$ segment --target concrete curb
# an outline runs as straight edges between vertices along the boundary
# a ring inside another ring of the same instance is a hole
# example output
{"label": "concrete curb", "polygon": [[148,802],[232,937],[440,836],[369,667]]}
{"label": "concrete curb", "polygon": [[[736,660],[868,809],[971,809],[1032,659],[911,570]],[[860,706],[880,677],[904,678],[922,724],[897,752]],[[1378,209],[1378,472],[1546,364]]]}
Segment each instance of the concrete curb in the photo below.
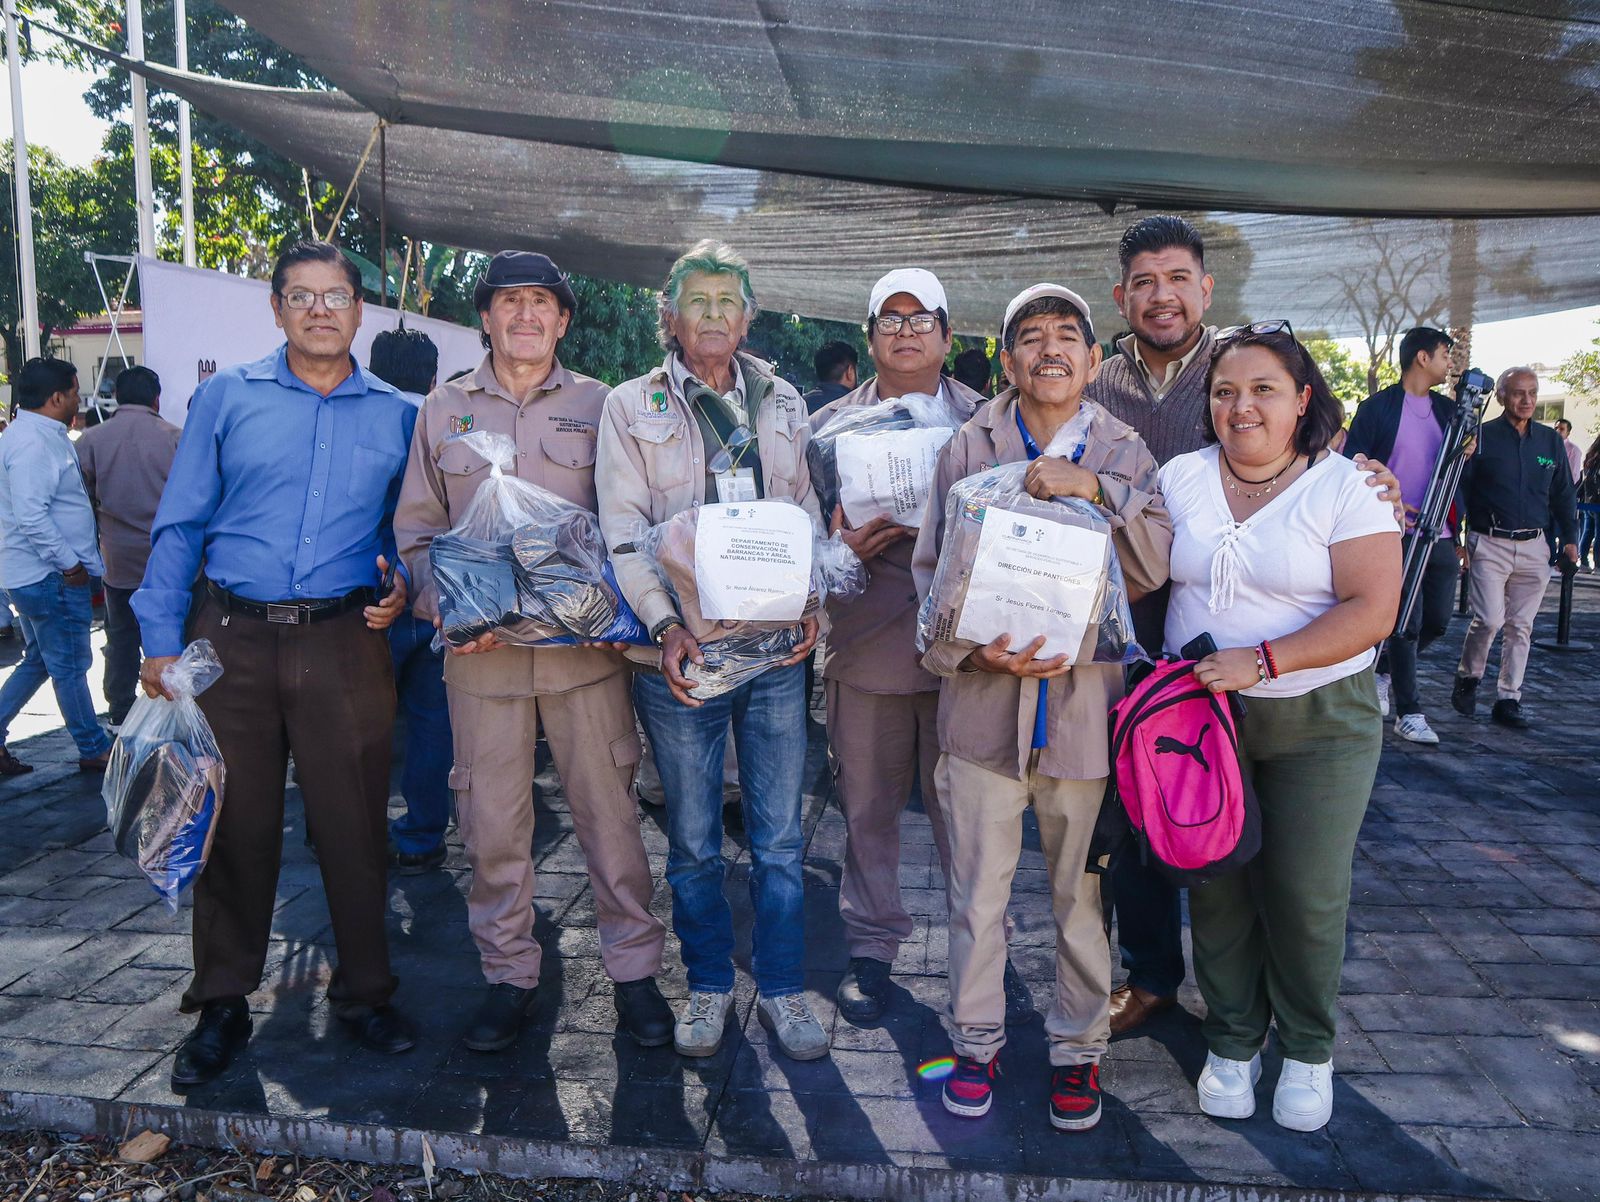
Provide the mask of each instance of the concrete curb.
{"label": "concrete curb", "polygon": [[679,1191],[713,1190],[807,1198],[892,1199],[913,1202],[969,1202],[973,1199],[1039,1202],[1427,1202],[1437,1196],[1223,1184],[1059,1178],[919,1166],[802,1162],[784,1158],[726,1157],[690,1152],[451,1133],[322,1119],[278,1117],[0,1090],[0,1128],[44,1130],[120,1138],[140,1127],[158,1131],[183,1144],[332,1158],[383,1165],[421,1165],[425,1140],[439,1167],[525,1178],[569,1178],[648,1182]]}

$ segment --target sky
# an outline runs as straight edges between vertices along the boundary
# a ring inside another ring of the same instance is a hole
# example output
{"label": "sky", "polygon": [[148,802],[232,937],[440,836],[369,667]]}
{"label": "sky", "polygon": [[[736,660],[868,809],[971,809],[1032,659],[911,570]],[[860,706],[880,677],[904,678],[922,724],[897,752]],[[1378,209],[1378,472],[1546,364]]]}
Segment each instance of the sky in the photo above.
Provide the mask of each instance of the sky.
{"label": "sky", "polygon": [[[70,164],[87,164],[99,150],[107,125],[91,113],[81,96],[95,78],[88,73],[37,60],[23,68],[24,110],[29,141],[50,147]],[[1521,364],[1544,364],[1554,368],[1576,351],[1587,349],[1600,334],[1600,305],[1556,313],[1483,324],[1473,330],[1473,362],[1494,374],[1506,367]],[[9,136],[11,115],[9,88],[0,87],[0,137]],[[1359,355],[1364,353],[1357,339],[1345,343]]]}

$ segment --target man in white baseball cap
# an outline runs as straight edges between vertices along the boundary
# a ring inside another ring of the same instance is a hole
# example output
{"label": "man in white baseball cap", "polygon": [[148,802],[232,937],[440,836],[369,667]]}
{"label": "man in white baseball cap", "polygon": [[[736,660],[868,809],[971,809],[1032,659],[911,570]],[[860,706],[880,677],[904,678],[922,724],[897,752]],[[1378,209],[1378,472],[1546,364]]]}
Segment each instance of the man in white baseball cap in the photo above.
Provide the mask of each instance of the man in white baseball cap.
{"label": "man in white baseball cap", "polygon": [[[916,530],[882,516],[851,530],[840,507],[825,517],[870,567],[870,584],[861,598],[829,602],[830,627],[824,671],[829,737],[838,801],[846,822],[846,845],[839,904],[851,962],[836,992],[840,1015],[858,1026],[878,1022],[889,1000],[890,973],[900,944],[914,929],[898,886],[901,851],[900,819],[916,779],[945,879],[949,877],[949,846],[934,777],[939,679],[921,667],[915,646],[916,596],[909,563]],[[866,330],[875,376],[811,417],[814,432],[841,411],[918,393],[941,398],[957,418],[965,421],[985,399],[942,372],[952,337],[945,289],[931,270],[901,267],[884,275],[871,290]],[[1024,981],[1007,963],[1007,1018],[1014,1023],[1036,1017]]]}
{"label": "man in white baseball cap", "polygon": [[[950,842],[949,1008],[944,1019],[957,1062],[944,1087],[944,1106],[954,1114],[976,1118],[989,1111],[1004,1034],[1005,912],[1022,842],[1023,814],[1034,807],[1050,880],[1056,932],[1055,988],[1045,1025],[1052,1071],[1049,1117],[1057,1130],[1087,1130],[1102,1116],[1098,1063],[1109,1041],[1110,960],[1096,877],[1083,871],[1108,775],[1107,710],[1124,693],[1121,667],[1037,658],[1045,640],[1033,630],[1015,630],[975,649],[970,642],[939,641],[927,650],[922,666],[944,678],[937,719],[941,753],[935,775]],[[1006,309],[1000,358],[1011,386],[980,408],[943,449],[912,560],[919,596],[927,598],[944,540],[944,500],[957,480],[993,465],[1032,460],[1024,480],[1029,493],[1041,499],[1075,497],[1091,502],[1107,519],[1130,594],[1156,589],[1166,581],[1172,528],[1157,487],[1155,460],[1134,430],[1082,396],[1101,365],[1088,305],[1077,293],[1058,284],[1037,284],[1018,295]],[[1088,424],[1069,456],[1046,456],[1041,450],[1082,411]]]}

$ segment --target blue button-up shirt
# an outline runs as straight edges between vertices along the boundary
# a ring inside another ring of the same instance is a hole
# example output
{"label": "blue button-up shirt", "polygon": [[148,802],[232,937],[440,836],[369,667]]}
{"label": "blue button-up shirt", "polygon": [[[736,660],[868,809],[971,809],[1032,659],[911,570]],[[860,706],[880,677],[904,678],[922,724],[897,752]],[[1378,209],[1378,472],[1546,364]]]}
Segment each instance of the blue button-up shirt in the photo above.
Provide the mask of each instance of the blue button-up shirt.
{"label": "blue button-up shirt", "polygon": [[55,572],[67,572],[81,563],[94,577],[103,575],[94,513],[85,488],[76,452],[65,425],[33,410],[21,409],[12,423],[0,437],[0,586],[18,588],[39,582]]}
{"label": "blue button-up shirt", "polygon": [[380,582],[375,558],[382,552],[394,563],[392,522],[417,411],[394,389],[353,362],[351,375],[325,398],[291,373],[285,346],[263,360],[221,371],[196,390],[152,531],[152,551],[142,586],[132,599],[147,656],[180,654],[191,586],[203,560],[207,577],[229,591],[258,602],[297,601],[335,597]]}

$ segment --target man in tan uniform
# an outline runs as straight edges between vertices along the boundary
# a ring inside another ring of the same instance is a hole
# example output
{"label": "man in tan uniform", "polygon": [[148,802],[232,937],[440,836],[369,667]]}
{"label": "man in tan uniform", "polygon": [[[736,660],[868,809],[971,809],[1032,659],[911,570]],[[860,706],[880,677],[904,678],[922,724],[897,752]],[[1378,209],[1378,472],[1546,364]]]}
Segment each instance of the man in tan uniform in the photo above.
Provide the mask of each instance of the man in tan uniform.
{"label": "man in tan uniform", "polygon": [[[522,1018],[535,1007],[542,951],[534,936],[532,840],[536,729],[542,722],[588,865],[604,966],[613,980],[620,1024],[638,1043],[655,1047],[672,1039],[673,1016],[655,983],[664,944],[664,927],[649,911],[653,883],[629,788],[640,753],[623,657],[613,646],[529,648],[499,644],[491,632],[446,656],[445,675],[455,746],[449,785],[456,793],[458,822],[473,871],[467,914],[490,989],[464,1040],[475,1051],[496,1051],[514,1042]],[[505,434],[518,444],[515,475],[592,510],[596,507],[594,471],[597,425],[608,390],[602,383],[566,370],[554,353],[575,312],[575,298],[564,274],[544,255],[507,251],[495,256],[474,294],[489,352],[475,372],[432,391],[419,416],[395,519],[396,542],[415,582],[417,615],[437,620],[438,598],[428,556],[430,542],[457,522],[489,473],[489,465],[458,437],[476,429]]]}
{"label": "man in tan uniform", "polygon": [[[1004,914],[1021,846],[1024,810],[1034,808],[1050,880],[1056,935],[1055,989],[1046,1024],[1052,1074],[1050,1116],[1057,1130],[1087,1130],[1102,1117],[1098,1064],[1109,1040],[1110,955],[1096,877],[1084,871],[1108,773],[1107,710],[1123,693],[1122,667],[1035,657],[1046,640],[1035,631],[1018,629],[974,650],[970,643],[940,641],[929,648],[922,663],[945,680],[940,699],[938,784],[951,844],[948,1030],[958,1061],[943,1090],[946,1109],[969,1118],[988,1113],[1004,1031]],[[1024,482],[1031,496],[1087,499],[1106,518],[1130,594],[1144,595],[1166,582],[1172,527],[1157,486],[1155,461],[1136,431],[1081,396],[1101,364],[1086,302],[1060,285],[1040,284],[1012,299],[1003,324],[1003,366],[1012,385],[983,407],[943,449],[912,564],[920,595],[928,595],[943,542],[945,497],[957,481],[988,466],[1031,460]],[[1089,413],[1087,430],[1070,458],[1042,455],[1054,436],[1084,409]]]}
{"label": "man in tan uniform", "polygon": [[[823,673],[835,786],[847,833],[839,902],[851,961],[835,995],[841,1015],[856,1025],[878,1021],[887,1003],[890,972],[900,944],[913,930],[899,890],[900,820],[916,778],[944,877],[949,878],[949,843],[935,782],[939,679],[921,666],[915,645],[918,598],[911,571],[911,550],[917,531],[881,516],[852,531],[839,506],[830,521],[869,568],[870,583],[858,599],[829,603],[830,630]],[[986,398],[942,373],[951,342],[948,303],[942,284],[931,271],[913,268],[892,271],[878,281],[870,294],[867,333],[875,377],[817,411],[810,420],[815,433],[844,408],[872,405],[914,393],[937,397],[947,405],[954,425],[963,424]],[[1007,1020],[1015,1023],[1035,1016],[1026,986],[1008,960],[1006,967]]]}

